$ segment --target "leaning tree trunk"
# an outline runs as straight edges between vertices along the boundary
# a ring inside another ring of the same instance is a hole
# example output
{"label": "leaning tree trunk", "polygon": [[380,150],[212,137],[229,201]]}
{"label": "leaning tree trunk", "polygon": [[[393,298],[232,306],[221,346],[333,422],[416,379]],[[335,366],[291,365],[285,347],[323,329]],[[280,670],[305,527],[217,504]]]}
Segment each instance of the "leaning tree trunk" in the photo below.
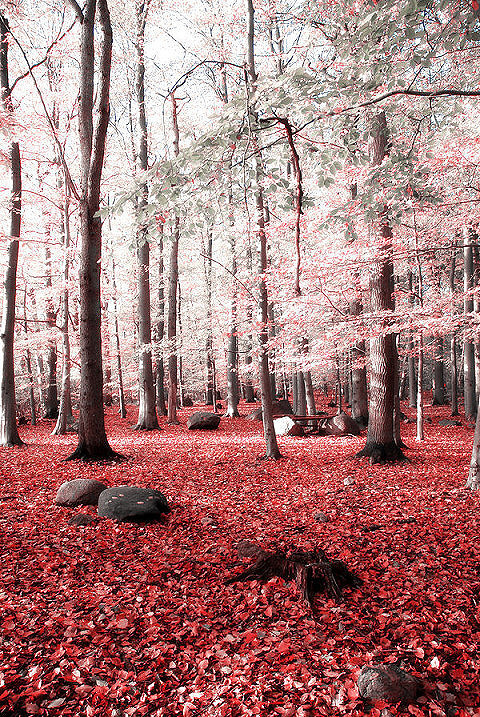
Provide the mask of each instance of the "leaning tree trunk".
{"label": "leaning tree trunk", "polygon": [[[472,328],[467,328],[467,337],[464,343],[464,408],[466,418],[472,420],[476,414],[475,370],[475,358],[474,343],[471,337]],[[473,313],[473,300],[472,293],[474,286],[473,247],[473,233],[471,229],[466,229],[464,233],[464,312],[467,319],[472,317]]]}
{"label": "leaning tree trunk", "polygon": [[[137,207],[137,273],[138,295],[138,339],[139,361],[138,374],[139,412],[136,426],[136,430],[153,430],[159,428],[156,410],[156,402],[152,360],[151,298],[150,297],[150,248],[147,229],[145,225],[145,211],[148,201],[148,188],[145,180],[143,181]],[[145,64],[144,51],[145,29],[150,0],[142,0],[136,4],[136,14],[137,32],[135,45],[137,57],[136,95],[138,108],[139,147],[137,157],[138,169],[143,175],[148,169],[148,146],[147,123],[145,103]]]}
{"label": "leaning tree trunk", "polygon": [[[366,446],[357,455],[370,457],[372,462],[402,459],[404,454],[395,441],[395,427],[394,423],[396,382],[395,373],[397,367],[395,338],[394,334],[388,331],[388,320],[384,320],[381,335],[370,338],[370,361],[371,367],[369,417]],[[380,224],[380,238],[379,257],[373,261],[370,278],[371,305],[372,311],[380,314],[393,310],[393,263],[391,257],[391,247],[392,231],[384,215],[379,218]],[[380,165],[387,153],[388,131],[385,113],[382,111],[374,117],[372,123],[371,162],[374,167]]]}
{"label": "leaning tree trunk", "polygon": [[[10,237],[7,247],[7,256],[3,287],[3,310],[0,334],[0,446],[9,447],[23,444],[17,430],[14,367],[14,341],[16,284],[21,218],[21,194],[22,190],[20,153],[18,142],[12,142],[9,153],[12,180],[10,218]],[[10,113],[12,109],[8,71],[9,28],[7,18],[0,12],[0,85],[5,112]]]}
{"label": "leaning tree trunk", "polygon": [[[280,455],[274,427],[271,387],[268,356],[268,295],[265,274],[268,268],[267,249],[267,239],[265,231],[265,215],[264,198],[262,185],[263,173],[261,156],[255,136],[255,125],[253,135],[252,139],[254,151],[255,173],[255,201],[258,244],[259,242],[259,272],[258,295],[260,315],[259,346],[259,371],[264,435],[266,447],[266,458],[273,459],[279,459]],[[255,92],[257,81],[257,76],[255,68],[254,43],[254,10],[252,0],[247,0],[247,34],[248,104],[250,100],[250,94]],[[252,125],[258,124],[256,113],[249,106],[248,110]]]}
{"label": "leaning tree trunk", "polygon": [[[77,2],[68,0],[81,21],[80,88],[78,105],[81,170],[79,205],[81,251],[80,258],[80,321],[79,332],[80,354],[80,392],[77,448],[69,458],[90,460],[111,458],[115,455],[108,442],[105,429],[103,398],[103,387],[100,282],[102,234],[102,223],[98,214],[100,202],[100,187],[109,117],[109,99],[112,46],[112,32],[107,0],[87,0],[83,12]],[[95,31],[95,20],[96,12],[103,36],[99,43],[99,85],[97,89],[98,103],[96,113],[98,120],[94,129]]]}

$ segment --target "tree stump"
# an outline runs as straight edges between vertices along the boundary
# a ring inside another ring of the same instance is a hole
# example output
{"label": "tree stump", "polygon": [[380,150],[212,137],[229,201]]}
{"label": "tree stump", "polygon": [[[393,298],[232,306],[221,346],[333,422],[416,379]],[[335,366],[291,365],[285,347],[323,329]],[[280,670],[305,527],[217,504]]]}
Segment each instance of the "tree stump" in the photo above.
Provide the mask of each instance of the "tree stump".
{"label": "tree stump", "polygon": [[344,562],[339,560],[330,560],[322,549],[316,549],[311,551],[303,551],[291,550],[287,552],[281,550],[273,551],[260,551],[255,562],[245,570],[237,575],[231,577],[224,582],[227,585],[252,579],[267,581],[273,577],[279,577],[288,582],[294,580],[302,597],[313,611],[313,597],[315,593],[325,591],[328,596],[338,601],[343,600],[343,592],[346,587],[358,588],[363,582],[360,578],[350,571]]}

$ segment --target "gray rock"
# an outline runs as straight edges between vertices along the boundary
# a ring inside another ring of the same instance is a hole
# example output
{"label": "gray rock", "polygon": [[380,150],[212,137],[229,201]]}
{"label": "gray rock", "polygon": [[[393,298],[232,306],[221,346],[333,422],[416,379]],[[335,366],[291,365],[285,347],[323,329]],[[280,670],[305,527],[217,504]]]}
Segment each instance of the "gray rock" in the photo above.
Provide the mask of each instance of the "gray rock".
{"label": "gray rock", "polygon": [[457,420],[449,419],[440,419],[438,422],[439,425],[445,427],[462,426],[462,425],[461,421]]}
{"label": "gray rock", "polygon": [[84,513],[78,513],[70,518],[68,522],[69,525],[78,526],[86,526],[91,524],[97,522],[97,518]]}
{"label": "gray rock", "polygon": [[355,483],[354,479],[350,477],[346,477],[343,481],[343,484],[346,486],[354,485]]}
{"label": "gray rock", "polygon": [[241,557],[257,558],[264,552],[260,545],[252,541],[246,540],[241,540],[237,543],[236,547],[238,555]]}
{"label": "gray rock", "polygon": [[106,485],[98,480],[80,478],[65,482],[60,486],[56,494],[55,503],[62,506],[73,507],[81,505],[97,505],[100,494],[107,489]]}
{"label": "gray rock", "polygon": [[137,522],[159,520],[164,513],[168,513],[170,509],[166,497],[159,491],[152,489],[133,486],[116,486],[103,491],[98,502],[98,516],[109,518],[122,522]]}
{"label": "gray rock", "polygon": [[357,422],[350,416],[344,412],[341,413],[325,421],[322,427],[322,432],[326,435],[342,436],[351,435],[359,435],[361,431]]}
{"label": "gray rock", "polygon": [[274,420],[274,429],[277,436],[303,436],[304,432],[303,427],[289,416],[283,416],[285,417],[278,418]]}
{"label": "gray rock", "polygon": [[188,419],[187,424],[187,428],[191,430],[199,429],[202,430],[212,430],[217,429],[220,423],[220,415],[215,413],[198,411],[192,414]]}
{"label": "gray rock", "polygon": [[315,521],[321,523],[325,523],[329,522],[329,518],[328,517],[325,513],[321,512],[317,512],[314,516]]}
{"label": "gray rock", "polygon": [[359,675],[357,682],[360,696],[365,699],[376,700],[384,700],[390,703],[409,703],[415,700],[421,686],[418,680],[413,676],[403,670],[395,664],[381,664],[370,666],[364,666]]}

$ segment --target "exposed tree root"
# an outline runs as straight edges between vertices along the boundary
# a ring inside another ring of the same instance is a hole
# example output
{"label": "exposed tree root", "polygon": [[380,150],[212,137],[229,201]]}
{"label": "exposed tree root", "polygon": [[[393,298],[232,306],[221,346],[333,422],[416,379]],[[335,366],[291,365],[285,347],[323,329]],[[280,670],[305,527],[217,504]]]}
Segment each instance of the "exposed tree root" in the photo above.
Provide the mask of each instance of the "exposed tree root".
{"label": "exposed tree root", "polygon": [[406,461],[407,459],[400,446],[395,443],[384,444],[371,442],[372,443],[367,443],[364,448],[356,454],[356,458],[369,457],[371,465],[372,464],[402,461]]}
{"label": "exposed tree root", "polygon": [[100,448],[93,450],[88,450],[86,446],[82,445],[79,445],[74,452],[65,459],[65,461],[81,460],[87,462],[100,462],[104,461],[113,462],[121,462],[127,459],[126,457],[112,450],[110,447],[106,448]]}
{"label": "exposed tree root", "polygon": [[329,596],[339,602],[343,597],[343,590],[347,587],[359,587],[363,581],[348,569],[345,563],[339,560],[329,560],[322,548],[310,551],[291,551],[287,553],[280,550],[274,552],[260,551],[254,564],[239,574],[224,581],[226,585],[257,578],[265,582],[275,576],[280,577],[286,581],[295,581],[303,599],[313,609],[313,596],[316,592],[325,591]]}

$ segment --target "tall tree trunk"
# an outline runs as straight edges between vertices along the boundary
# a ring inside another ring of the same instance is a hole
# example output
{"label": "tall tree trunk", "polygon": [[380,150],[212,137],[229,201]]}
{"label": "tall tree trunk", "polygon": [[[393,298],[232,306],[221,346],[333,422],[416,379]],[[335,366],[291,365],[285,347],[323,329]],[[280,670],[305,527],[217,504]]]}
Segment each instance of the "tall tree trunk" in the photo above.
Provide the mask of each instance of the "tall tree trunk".
{"label": "tall tree trunk", "polygon": [[[182,296],[180,279],[178,280],[177,289],[178,293],[177,306],[178,334],[178,341],[177,345],[178,349],[178,386],[179,404],[181,408],[184,408],[185,394],[185,390],[183,369],[182,346],[183,335],[182,322]],[[215,370],[213,380],[215,386]]]}
{"label": "tall tree trunk", "polygon": [[[237,267],[236,244],[234,228],[235,223],[231,166],[229,166],[228,177],[228,207],[230,234],[231,272],[233,277],[232,292],[230,303],[229,325],[228,329],[227,346],[227,407],[225,416],[230,417],[239,417],[238,405],[239,399],[238,362],[237,305],[237,284],[236,279]],[[228,98],[225,67],[223,67],[222,77],[223,77],[223,95],[226,103]]]}
{"label": "tall tree trunk", "polygon": [[168,409],[167,420],[169,424],[178,424],[177,413],[177,390],[178,386],[177,365],[177,312],[176,308],[177,300],[178,274],[178,252],[180,232],[179,225],[179,218],[176,216],[174,229],[171,242],[170,261],[168,285],[168,311],[167,320],[168,358]]}
{"label": "tall tree trunk", "polygon": [[165,375],[163,355],[163,343],[165,331],[165,302],[163,244],[163,225],[160,226],[158,245],[158,315],[156,327],[156,337],[157,341],[156,356],[156,394],[157,414],[166,417],[167,413],[165,391]]}
{"label": "tall tree trunk", "polygon": [[424,440],[424,431],[423,408],[423,394],[422,390],[423,386],[423,339],[422,334],[420,334],[418,340],[417,387],[417,396],[416,419],[416,440],[420,442]]}
{"label": "tall tree trunk", "polygon": [[67,189],[64,203],[63,212],[62,230],[64,251],[63,263],[63,271],[64,285],[62,293],[62,324],[61,328],[63,353],[62,358],[62,378],[59,409],[57,421],[52,433],[54,435],[64,435],[67,431],[68,423],[72,421],[73,417],[72,413],[71,390],[71,356],[69,326],[69,271],[70,261],[69,257],[70,235],[69,206],[68,191]]}
{"label": "tall tree trunk", "polygon": [[[352,416],[361,426],[367,426],[368,422],[368,402],[367,379],[366,367],[365,363],[366,359],[366,346],[363,339],[356,342],[351,351],[351,384],[352,388],[351,405],[351,410]],[[352,316],[360,316],[363,309],[361,302],[359,298],[355,298],[350,302],[349,311]]]}
{"label": "tall tree trunk", "polygon": [[206,348],[206,388],[205,401],[206,405],[214,405],[215,401],[214,390],[214,366],[213,347],[212,324],[212,265],[213,235],[210,227],[207,231],[207,240],[206,247],[203,238],[202,243],[204,266],[204,272],[206,296],[207,329]]}
{"label": "tall tree trunk", "polygon": [[297,394],[297,398],[296,413],[299,415],[306,415],[307,406],[306,401],[306,390],[304,376],[303,371],[299,370],[296,372]]}
{"label": "tall tree trunk", "polygon": [[[57,363],[57,346],[55,336],[50,336],[47,349],[47,386],[45,396],[45,417],[48,419],[58,419],[58,413]],[[47,296],[46,303],[46,321],[51,334],[56,331],[56,313],[53,302],[52,289],[52,267],[50,246],[46,243],[45,248],[45,259],[46,281]]]}
{"label": "tall tree trunk", "polygon": [[[3,287],[3,310],[0,334],[0,446],[9,447],[23,444],[17,430],[14,366],[14,341],[16,285],[21,219],[21,196],[22,190],[20,153],[18,142],[11,142],[9,154],[12,184],[11,188],[10,233],[7,248],[6,266]],[[0,87],[2,95],[0,99],[7,113],[12,112],[12,107],[8,71],[9,26],[6,17],[0,12]]]}
{"label": "tall tree trunk", "polygon": [[[79,205],[81,250],[80,261],[80,392],[78,444],[70,459],[80,458],[90,460],[110,458],[115,455],[107,440],[104,417],[101,329],[100,275],[101,267],[102,224],[98,214],[100,202],[100,187],[109,117],[109,100],[112,45],[112,32],[107,0],[87,0],[83,12],[76,2],[68,1],[81,19],[79,116],[79,128],[81,171]],[[95,31],[95,17],[97,13],[102,36],[99,42],[99,85],[97,89],[98,102],[96,114],[98,119],[94,129]]]}
{"label": "tall tree trunk", "polygon": [[[152,360],[151,298],[150,293],[150,248],[147,228],[145,224],[145,212],[148,202],[148,187],[145,179],[143,180],[139,199],[137,203],[137,276],[138,298],[138,339],[139,361],[138,373],[139,407],[137,423],[135,427],[138,430],[153,430],[159,428],[156,410],[156,402]],[[136,73],[136,96],[138,111],[138,124],[139,146],[136,155],[138,171],[143,175],[148,169],[148,139],[145,100],[145,61],[144,52],[145,30],[150,0],[141,0],[136,2],[136,40],[135,45],[137,58]]]}
{"label": "tall tree trunk", "polygon": [[[45,396],[45,417],[49,419],[56,419],[58,416],[58,399],[57,376],[57,346],[55,336],[50,336],[48,344],[46,365],[47,363],[47,386]],[[45,250],[46,284],[47,291],[46,314],[46,321],[51,333],[54,333],[56,329],[56,312],[53,304],[52,287],[51,251],[47,243]]]}
{"label": "tall tree trunk", "polygon": [[[403,458],[403,454],[395,439],[394,421],[395,403],[395,389],[398,384],[395,380],[395,371],[397,367],[395,339],[393,332],[370,338],[370,357],[371,369],[369,415],[367,439],[364,449],[359,452],[358,456],[369,456],[373,462],[384,460],[394,460]],[[371,305],[372,311],[381,313],[393,310],[393,263],[391,257],[391,246],[392,232],[385,216],[379,216],[381,244],[378,258],[373,261],[370,278]],[[385,113],[382,111],[372,118],[370,153],[372,166],[379,166],[387,154],[388,131]],[[388,330],[388,323],[384,322],[383,331]]]}
{"label": "tall tree trunk", "polygon": [[[259,282],[258,289],[260,316],[259,347],[259,372],[265,445],[266,445],[266,458],[273,459],[279,459],[280,455],[274,427],[268,356],[268,296],[265,273],[268,267],[267,250],[267,239],[265,231],[265,211],[262,185],[263,173],[261,155],[256,141],[255,128],[258,122],[255,112],[248,106],[253,132],[252,142],[255,154],[255,199],[257,230],[257,235],[259,246]],[[254,10],[252,0],[247,0],[247,46],[248,90],[253,93],[256,89],[257,77],[255,67],[254,44]]]}
{"label": "tall tree trunk", "polygon": [[25,364],[28,382],[28,387],[31,421],[31,425],[36,425],[37,422],[36,417],[36,411],[34,387],[34,380],[32,368],[31,353],[28,344],[28,328],[26,304],[27,304],[27,292],[25,288],[24,301],[24,330],[27,343],[25,354]]}
{"label": "tall tree trunk", "polygon": [[432,405],[445,405],[444,374],[443,343],[443,337],[438,337],[435,342],[435,351],[433,371],[433,388]]}
{"label": "tall tree trunk", "polygon": [[127,415],[125,400],[123,378],[123,373],[121,357],[120,338],[118,316],[117,291],[115,269],[115,262],[112,255],[112,277],[113,299],[114,321],[116,358],[119,404],[119,412],[122,419],[125,419]]}
{"label": "tall tree trunk", "polygon": [[[472,420],[476,414],[475,370],[475,360],[474,343],[471,337],[472,327],[467,327],[467,337],[464,343],[464,405],[465,415],[467,419]],[[474,235],[472,230],[468,228],[464,232],[464,312],[467,319],[472,317],[473,311],[473,298],[472,293],[474,285],[473,246]]]}
{"label": "tall tree trunk", "polygon": [[[410,407],[416,407],[417,385],[415,374],[415,366],[414,343],[413,332],[409,330],[407,344],[408,358],[408,398]],[[409,292],[409,303],[413,305],[414,303],[413,280],[413,275],[411,271],[408,272]]]}
{"label": "tall tree trunk", "polygon": [[[178,424],[177,411],[177,386],[178,382],[177,349],[177,302],[178,280],[178,257],[180,233],[180,218],[176,216],[171,244],[169,274],[168,298],[167,334],[169,355],[168,359],[168,411],[167,420],[169,424]],[[177,102],[174,94],[171,95],[174,139],[174,153],[176,157],[179,152],[179,132],[177,112]]]}
{"label": "tall tree trunk", "polygon": [[[450,338],[450,365],[451,415],[456,417],[459,413],[458,408],[458,373],[456,349],[456,336],[453,332]],[[451,308],[452,316],[455,312],[455,278],[456,264],[457,242],[455,237],[452,247],[452,253],[449,276],[449,285],[451,301]]]}

